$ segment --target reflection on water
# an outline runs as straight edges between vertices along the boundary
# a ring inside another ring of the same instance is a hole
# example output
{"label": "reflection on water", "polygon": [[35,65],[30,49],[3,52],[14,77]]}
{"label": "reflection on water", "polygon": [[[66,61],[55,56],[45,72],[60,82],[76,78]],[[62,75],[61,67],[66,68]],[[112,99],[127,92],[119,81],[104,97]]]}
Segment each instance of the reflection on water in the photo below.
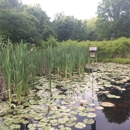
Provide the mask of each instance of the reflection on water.
{"label": "reflection on water", "polygon": [[118,95],[122,98],[118,99],[113,99],[109,98],[104,94],[99,94],[97,95],[100,102],[101,101],[110,102],[115,104],[115,107],[109,108],[103,108],[105,109],[101,111],[105,114],[105,116],[108,120],[109,121],[107,122],[114,123],[120,124],[127,121],[128,119],[129,121],[130,113],[130,89],[126,89],[128,90],[126,91],[121,92],[121,91],[114,89],[109,89],[110,93],[111,94]]}
{"label": "reflection on water", "polygon": [[95,112],[99,115],[95,118],[96,122],[96,127],[97,129],[95,130],[129,130],[130,126],[130,121],[128,120],[125,122],[121,124],[120,125],[116,123],[112,123],[108,122],[108,120],[105,116],[105,114],[101,111],[100,112],[99,110]]}

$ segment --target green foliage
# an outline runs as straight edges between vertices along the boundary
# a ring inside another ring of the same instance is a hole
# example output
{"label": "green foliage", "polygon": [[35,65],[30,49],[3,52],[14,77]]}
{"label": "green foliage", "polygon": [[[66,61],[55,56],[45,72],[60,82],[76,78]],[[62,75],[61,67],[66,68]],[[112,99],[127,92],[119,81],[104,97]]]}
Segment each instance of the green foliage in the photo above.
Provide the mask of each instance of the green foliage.
{"label": "green foliage", "polygon": [[130,59],[118,58],[114,58],[116,59],[112,59],[111,61],[117,63],[130,64]]}
{"label": "green foliage", "polygon": [[98,41],[92,42],[86,41],[86,44],[90,46],[97,46],[98,50],[97,54],[98,60],[99,61],[114,61],[111,59],[120,58],[124,58],[126,59],[130,57],[130,51],[129,53],[130,47],[130,39],[123,37],[116,40],[106,41],[105,40],[103,41]]}
{"label": "green foliage", "polygon": [[129,53],[130,47],[130,39],[123,37],[116,40],[106,41],[85,41],[79,42],[70,40],[61,42],[62,43],[57,43],[57,41],[52,35],[48,40],[47,42],[47,46],[42,46],[45,47],[44,49],[37,47],[34,45],[22,44],[24,43],[14,45],[12,44],[8,41],[9,44],[2,44],[1,40],[0,49],[1,53],[0,58],[1,73],[2,73],[6,82],[9,101],[10,103],[12,99],[12,92],[15,93],[16,97],[18,101],[18,104],[21,104],[22,100],[22,95],[27,95],[29,91],[29,82],[32,81],[35,83],[35,79],[36,75],[41,75],[43,74],[49,76],[49,85],[50,93],[52,88],[51,83],[51,79],[52,73],[59,74],[66,78],[73,78],[73,72],[78,72],[79,76],[84,74],[84,66],[85,68],[87,61],[88,63],[90,62],[89,53],[89,47],[92,46],[97,46],[98,50],[97,53],[97,57],[98,61],[107,62],[126,63],[130,63],[130,51]]}
{"label": "green foliage", "polygon": [[0,36],[1,34],[6,41],[7,41],[8,37],[13,43],[20,43],[21,39],[22,41],[32,43],[38,45],[40,44],[41,39],[45,39],[48,30],[50,33],[49,29],[47,30],[45,29],[47,26],[47,24],[50,28],[51,31],[50,23],[49,19],[47,15],[41,8],[39,5],[30,6],[24,5],[20,2],[17,0],[0,0]]}
{"label": "green foliage", "polygon": [[9,100],[10,104],[13,97],[14,98],[12,94],[15,93],[18,103],[19,104],[23,103],[22,102],[22,95],[27,95],[29,91],[29,83],[31,80],[31,83],[35,83],[35,79],[36,75],[41,75],[43,74],[49,76],[49,88],[51,93],[51,77],[52,73],[56,73],[60,74],[64,77],[69,78],[67,77],[72,78],[73,72],[76,71],[80,74],[78,75],[83,75],[84,73],[84,68],[86,64],[88,52],[85,44],[79,43],[78,42],[69,40],[70,41],[63,42],[56,47],[56,40],[54,37],[50,37],[50,39],[48,39],[48,48],[46,49],[42,49],[33,45],[24,44],[22,43],[13,45],[8,42],[7,46],[6,43],[4,46],[2,43],[0,47],[1,51],[0,60],[1,72],[3,75],[6,81],[7,88]]}
{"label": "green foliage", "polygon": [[56,38],[54,36],[50,36],[47,40],[47,41],[42,40],[41,45],[43,49],[46,49],[51,46],[52,48],[56,47],[58,43]]}
{"label": "green foliage", "polygon": [[97,40],[102,40],[106,39],[107,40],[116,39],[123,36],[126,37],[130,37],[130,16],[129,18],[130,10],[130,4],[129,0],[103,0],[100,2],[97,10],[98,16],[97,18],[93,18],[89,20],[79,20],[75,18],[72,16],[67,16],[66,17],[64,13],[57,13],[54,20],[50,22],[50,19],[46,13],[47,12],[43,11],[40,5],[36,4],[32,6],[30,5],[25,5],[19,0],[0,0],[0,36],[2,36],[6,44],[9,38],[10,39],[12,43],[20,43],[21,40],[26,43],[30,43],[34,44],[38,46],[42,44],[46,48],[49,41],[48,40],[52,35],[59,42],[66,41],[70,39],[72,40],[83,41],[88,40],[92,41]]}
{"label": "green foliage", "polygon": [[74,40],[83,41],[81,40],[86,40],[86,26],[83,22],[83,21],[77,19],[72,16],[65,16],[64,14],[60,13],[61,14],[56,14],[55,18],[52,23],[54,29],[57,35],[58,41],[63,41],[71,39]]}
{"label": "green foliage", "polygon": [[120,37],[130,37],[130,16],[129,18],[130,10],[130,4],[129,0],[102,0],[99,4],[97,12],[98,14],[98,19],[96,23],[97,29],[97,33],[99,37],[99,39],[108,39],[110,40],[112,38],[116,39]]}
{"label": "green foliage", "polygon": [[2,51],[1,49],[1,59],[0,57],[1,61],[0,64],[1,62],[1,68],[2,66],[1,71],[4,76],[4,80],[5,78],[8,93],[9,102],[10,104],[12,100],[11,89],[11,65],[10,56],[11,50],[10,49],[10,45],[9,44],[5,47],[7,48],[1,47]]}
{"label": "green foliage", "polygon": [[72,78],[73,72],[73,71],[77,71],[78,73],[82,75],[83,74],[85,65],[86,65],[88,54],[86,45],[84,43],[80,43],[76,41],[69,40],[64,42],[62,42],[56,49],[55,47],[55,52],[54,57],[55,55],[54,62],[54,66],[57,72],[58,73],[62,73],[66,78],[68,77]]}
{"label": "green foliage", "polygon": [[18,100],[18,104],[22,103],[21,102],[21,96],[22,94],[26,94],[28,91],[28,71],[29,67],[28,66],[32,63],[28,63],[28,56],[27,45],[25,44],[16,45],[15,47],[8,43],[8,45],[3,48],[1,52],[1,54],[2,72],[6,81],[7,89],[8,89],[9,101],[11,102],[12,97],[11,92],[13,91],[15,93]]}
{"label": "green foliage", "polygon": [[86,21],[86,27],[87,39],[93,41],[97,39],[96,28],[96,23],[97,19],[95,16],[94,18],[90,18],[92,19]]}

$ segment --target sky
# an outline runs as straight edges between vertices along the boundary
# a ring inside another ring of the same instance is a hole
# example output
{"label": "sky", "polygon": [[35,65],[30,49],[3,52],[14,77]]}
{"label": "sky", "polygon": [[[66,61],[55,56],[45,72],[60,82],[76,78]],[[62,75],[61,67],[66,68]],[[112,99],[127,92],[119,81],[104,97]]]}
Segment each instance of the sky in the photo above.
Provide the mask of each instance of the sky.
{"label": "sky", "polygon": [[102,1],[100,0],[22,0],[23,4],[26,4],[33,5],[37,3],[40,4],[41,8],[46,12],[49,17],[51,17],[51,19],[53,19],[55,14],[57,13],[64,12],[65,15],[68,15],[73,16],[78,19],[84,20],[85,19],[90,19],[96,16],[97,6],[98,6],[98,2]]}

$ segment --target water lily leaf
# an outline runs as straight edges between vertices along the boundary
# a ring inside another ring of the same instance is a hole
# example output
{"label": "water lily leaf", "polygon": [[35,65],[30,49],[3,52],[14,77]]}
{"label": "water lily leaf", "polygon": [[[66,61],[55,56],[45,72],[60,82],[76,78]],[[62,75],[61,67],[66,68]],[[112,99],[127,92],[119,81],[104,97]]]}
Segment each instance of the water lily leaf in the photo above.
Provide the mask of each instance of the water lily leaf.
{"label": "water lily leaf", "polygon": [[77,111],[84,111],[85,109],[85,107],[80,107],[82,106],[78,107]]}
{"label": "water lily leaf", "polygon": [[95,109],[93,108],[86,108],[85,111],[90,112],[95,112]]}
{"label": "water lily leaf", "polygon": [[29,124],[28,127],[30,129],[34,128],[38,125],[36,124]]}
{"label": "water lily leaf", "polygon": [[64,125],[71,127],[75,125],[77,123],[73,121],[69,121]]}
{"label": "water lily leaf", "polygon": [[84,123],[80,122],[78,122],[75,126],[76,128],[81,129],[85,128],[86,126]]}
{"label": "water lily leaf", "polygon": [[116,98],[116,95],[110,94],[108,94],[107,97],[110,98]]}
{"label": "water lily leaf", "polygon": [[48,123],[50,121],[46,118],[44,118],[39,121],[41,122]]}
{"label": "water lily leaf", "polygon": [[95,106],[95,104],[94,103],[90,103],[89,106]]}
{"label": "water lily leaf", "polygon": [[124,88],[122,88],[121,91],[126,91],[126,89]]}
{"label": "water lily leaf", "polygon": [[58,122],[61,124],[65,124],[66,123],[66,119],[65,121],[63,117],[62,119],[58,119]]}
{"label": "water lily leaf", "polygon": [[36,116],[35,115],[34,120],[38,121],[42,119],[44,117],[40,116]]}
{"label": "water lily leaf", "polygon": [[79,116],[87,116],[87,113],[81,112],[83,113],[79,113]]}
{"label": "water lily leaf", "polygon": [[99,110],[102,110],[105,109],[101,106],[96,106],[95,108]]}
{"label": "water lily leaf", "polygon": [[50,120],[50,122],[51,124],[59,122],[55,119],[52,120]]}
{"label": "water lily leaf", "polygon": [[59,128],[64,128],[64,125],[58,125]]}
{"label": "water lily leaf", "polygon": [[110,102],[103,102],[100,104],[104,107],[114,107],[116,105]]}
{"label": "water lily leaf", "polygon": [[94,122],[94,120],[92,119],[85,119],[82,121],[86,124],[93,124]]}
{"label": "water lily leaf", "polygon": [[78,113],[76,111],[72,111],[69,113],[76,115]]}
{"label": "water lily leaf", "polygon": [[24,103],[22,105],[27,107],[31,104],[28,102]]}
{"label": "water lily leaf", "polygon": [[116,99],[120,99],[122,97],[120,96],[115,96]]}
{"label": "water lily leaf", "polygon": [[37,127],[42,128],[43,128],[48,124],[46,123],[42,123],[40,121],[38,125],[37,123]]}
{"label": "water lily leaf", "polygon": [[89,113],[88,112],[87,117],[93,118],[97,116],[95,113]]}
{"label": "water lily leaf", "polygon": [[62,109],[63,112],[68,112],[66,113],[70,112],[70,109]]}
{"label": "water lily leaf", "polygon": [[9,127],[4,125],[5,124],[0,124],[0,129],[3,130],[9,130]]}
{"label": "water lily leaf", "polygon": [[73,116],[74,117],[70,117],[70,121],[76,121],[77,119],[77,118]]}
{"label": "water lily leaf", "polygon": [[25,120],[21,118],[18,119],[14,119],[13,122],[13,123],[18,124],[23,122]]}
{"label": "water lily leaf", "polygon": [[109,94],[109,91],[102,91],[103,94]]}

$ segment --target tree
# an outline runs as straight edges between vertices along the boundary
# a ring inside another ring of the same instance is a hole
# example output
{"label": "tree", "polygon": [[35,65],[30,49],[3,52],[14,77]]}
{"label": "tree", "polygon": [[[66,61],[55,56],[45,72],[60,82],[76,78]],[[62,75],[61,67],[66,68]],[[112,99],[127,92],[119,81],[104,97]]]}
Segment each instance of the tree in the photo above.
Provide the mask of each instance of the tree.
{"label": "tree", "polygon": [[72,34],[74,26],[73,21],[71,17],[72,16],[62,16],[61,18],[61,14],[58,15],[57,13],[57,17],[53,22],[53,24],[55,27],[56,32],[58,37],[58,41],[61,41],[70,39],[70,37]]}
{"label": "tree", "polygon": [[86,26],[83,21],[77,19],[72,16],[65,16],[64,13],[59,13],[55,15],[55,18],[52,23],[53,25],[53,30],[55,30],[55,33],[56,31],[58,41],[68,40],[69,39],[81,41],[81,40],[85,40],[86,38]]}
{"label": "tree", "polygon": [[40,6],[37,4],[33,6],[23,5],[21,1],[19,0],[0,0],[0,35],[6,40],[9,38],[13,43],[17,43],[23,40],[23,41],[33,43],[38,45],[41,41],[41,39],[46,39],[50,36],[47,37],[47,35],[49,35],[46,30],[47,27],[51,30],[49,18],[46,13],[42,10]]}
{"label": "tree", "polygon": [[76,19],[74,19],[74,27],[73,32],[71,38],[72,40],[76,40],[80,41],[88,39],[87,38],[86,29],[86,25],[84,21]]}
{"label": "tree", "polygon": [[123,36],[126,37],[130,37],[130,5],[130,0],[101,0],[103,1],[99,3],[97,11],[98,15],[98,19],[96,23],[97,29],[98,34],[99,38],[104,39],[104,38],[107,39],[115,38],[115,39]]}
{"label": "tree", "polygon": [[97,38],[96,29],[96,25],[97,17],[93,17],[95,18],[91,18],[91,19],[86,21],[86,27],[87,39],[90,40],[96,40]]}
{"label": "tree", "polygon": [[[17,25],[22,23],[24,18],[23,14],[18,13],[21,12],[22,8],[21,9],[22,5],[21,7],[22,3],[20,1],[16,0],[0,0],[0,35],[3,36],[4,39],[7,40],[9,38],[13,41],[13,40],[16,36],[16,40],[18,35],[19,34],[15,33],[16,32],[17,32]],[[11,36],[14,35],[13,39],[11,39],[13,37]],[[14,32],[13,31],[13,30],[16,31]],[[12,35],[12,31],[13,33]]]}

